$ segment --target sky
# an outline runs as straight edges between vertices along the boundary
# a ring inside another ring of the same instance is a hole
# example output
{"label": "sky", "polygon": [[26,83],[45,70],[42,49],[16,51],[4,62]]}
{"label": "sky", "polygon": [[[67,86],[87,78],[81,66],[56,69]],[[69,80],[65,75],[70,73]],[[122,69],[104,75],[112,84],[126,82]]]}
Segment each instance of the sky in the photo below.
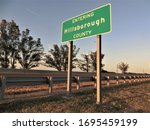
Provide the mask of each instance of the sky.
{"label": "sky", "polygon": [[[46,53],[54,44],[62,45],[60,44],[68,44],[61,42],[61,30],[62,22],[70,18],[94,9],[98,7],[102,6],[110,2],[112,6],[112,33],[102,35],[102,52],[105,56],[103,62],[105,65],[104,69],[116,72],[117,70],[117,65],[122,61],[129,64],[130,67],[128,71],[131,72],[146,73],[150,73],[150,12],[150,0],[0,0],[0,19],[13,20],[19,25],[21,32],[27,28],[31,30],[30,34],[36,39],[40,37]],[[92,51],[96,51],[96,35],[91,37],[75,41],[74,40],[74,45],[81,49],[80,50],[78,57],[80,57],[80,54],[87,54]],[[47,69],[42,67],[38,69]]]}

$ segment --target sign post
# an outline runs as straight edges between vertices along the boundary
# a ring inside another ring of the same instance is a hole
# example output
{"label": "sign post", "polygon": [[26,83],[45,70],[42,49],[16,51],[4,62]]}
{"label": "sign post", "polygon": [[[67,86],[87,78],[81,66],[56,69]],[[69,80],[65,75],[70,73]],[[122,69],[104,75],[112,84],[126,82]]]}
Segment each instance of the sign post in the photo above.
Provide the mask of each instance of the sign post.
{"label": "sign post", "polygon": [[73,45],[73,41],[69,41],[68,48],[68,67],[67,80],[67,91],[70,95],[71,94],[71,90],[72,78],[72,59]]}
{"label": "sign post", "polygon": [[97,82],[96,80],[97,86],[97,97],[96,101],[98,105],[100,103],[102,102],[101,87],[101,34],[111,32],[111,4],[108,4],[98,8],[82,14],[78,16],[74,17],[63,22],[62,29],[62,42],[66,42],[69,41],[69,45],[68,62],[68,71],[67,86],[67,90],[70,94],[71,92],[72,73],[72,57],[73,45],[73,41],[76,40],[92,36],[97,35],[97,41],[96,39],[97,49],[97,72],[96,76]]}
{"label": "sign post", "polygon": [[97,35],[96,43],[97,45],[96,44],[97,52],[97,60],[96,58],[97,62],[97,71],[96,75],[97,79],[96,77],[96,82],[97,86],[96,84],[97,88],[97,96],[96,103],[99,104],[102,102],[102,94],[101,87],[102,89],[101,84],[101,35]]}

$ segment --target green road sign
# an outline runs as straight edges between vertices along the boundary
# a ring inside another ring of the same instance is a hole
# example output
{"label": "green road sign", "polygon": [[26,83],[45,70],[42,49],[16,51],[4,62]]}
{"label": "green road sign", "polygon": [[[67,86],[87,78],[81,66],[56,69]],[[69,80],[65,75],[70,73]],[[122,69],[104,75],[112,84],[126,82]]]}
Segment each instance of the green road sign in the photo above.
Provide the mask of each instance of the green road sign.
{"label": "green road sign", "polygon": [[62,42],[71,41],[87,37],[100,34],[103,34],[111,31],[111,4],[108,4],[101,7],[90,11],[80,15],[72,18],[64,22],[63,21],[62,32]]}

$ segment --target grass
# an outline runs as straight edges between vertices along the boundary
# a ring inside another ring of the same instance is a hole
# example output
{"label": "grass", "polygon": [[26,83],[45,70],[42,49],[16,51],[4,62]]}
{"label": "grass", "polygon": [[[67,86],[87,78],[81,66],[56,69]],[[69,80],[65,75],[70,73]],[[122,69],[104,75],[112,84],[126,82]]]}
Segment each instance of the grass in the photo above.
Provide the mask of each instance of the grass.
{"label": "grass", "polygon": [[96,104],[96,90],[94,89],[86,89],[83,91],[76,92],[71,95],[72,96],[68,96],[65,94],[61,94],[63,95],[56,94],[52,96],[35,99],[28,100],[24,101],[16,101],[9,103],[1,104],[0,107],[0,112],[6,112],[4,113],[14,112],[29,113],[29,112],[33,113],[37,112],[38,113],[46,113],[44,112],[53,113],[67,112],[80,113],[84,113],[91,112],[89,113],[101,112],[105,113],[106,112],[132,112],[130,113],[137,112],[150,112],[150,83],[142,83],[140,84],[122,85],[116,86],[112,86],[103,88],[102,93],[103,93],[102,98],[103,100],[101,104],[99,105]]}

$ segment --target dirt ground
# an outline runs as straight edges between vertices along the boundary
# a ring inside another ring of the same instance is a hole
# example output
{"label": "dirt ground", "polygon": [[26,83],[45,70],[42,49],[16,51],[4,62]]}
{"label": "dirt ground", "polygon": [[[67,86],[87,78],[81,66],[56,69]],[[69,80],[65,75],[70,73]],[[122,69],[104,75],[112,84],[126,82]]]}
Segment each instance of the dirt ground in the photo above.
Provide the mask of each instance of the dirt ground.
{"label": "dirt ground", "polygon": [[[36,113],[34,112],[40,113],[38,112],[44,113],[46,112],[51,113],[55,112],[62,113],[62,112],[87,113],[87,112],[92,113],[98,112],[105,113],[105,112],[112,113],[120,112],[139,113],[143,113],[141,112],[149,113],[150,111],[150,82],[145,82],[147,83],[128,84],[124,85],[123,84],[115,86],[107,86],[103,87],[102,92],[102,103],[99,105],[96,104],[96,89],[93,87],[83,88],[79,91],[74,91],[71,96],[66,94],[67,93],[56,93],[42,97],[38,96],[40,97],[34,99],[32,98],[27,100],[21,101],[14,101],[7,103],[0,104],[0,112],[17,112]],[[35,86],[37,87],[31,89],[30,87],[26,88],[27,89],[22,88],[22,90],[18,90],[14,91],[16,89],[10,89],[6,90],[7,95],[25,93],[27,92],[38,91],[42,89],[42,91],[48,90],[47,87],[39,87]],[[55,91],[61,87],[59,86],[55,86],[54,92]],[[92,83],[88,83],[84,86],[88,86],[92,85]],[[65,87],[62,83],[61,89],[65,88]]]}

